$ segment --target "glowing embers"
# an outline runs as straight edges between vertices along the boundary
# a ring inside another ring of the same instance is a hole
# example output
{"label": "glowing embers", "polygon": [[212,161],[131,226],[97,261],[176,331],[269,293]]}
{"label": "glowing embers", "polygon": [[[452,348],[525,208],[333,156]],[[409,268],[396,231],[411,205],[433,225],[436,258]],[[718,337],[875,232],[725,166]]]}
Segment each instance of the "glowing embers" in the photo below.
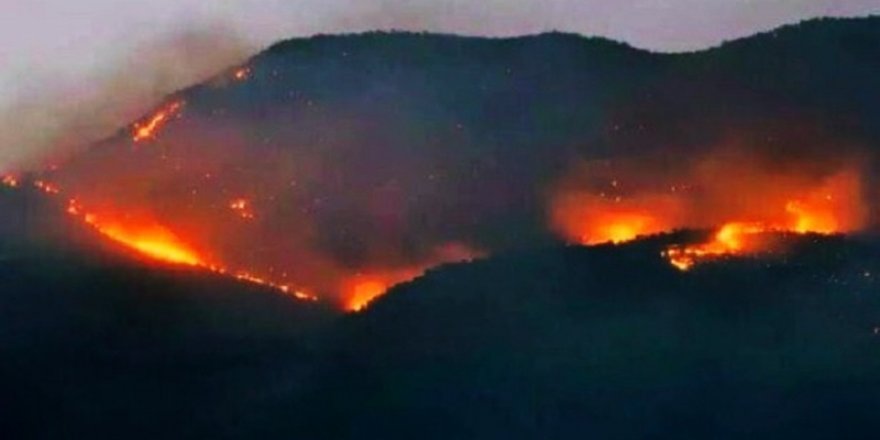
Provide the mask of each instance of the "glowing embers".
{"label": "glowing embers", "polygon": [[19,179],[13,175],[3,175],[1,180],[0,178],[0,183],[3,183],[1,184],[10,188],[17,188],[19,185]]}
{"label": "glowing embers", "polygon": [[243,219],[247,220],[251,220],[255,218],[255,215],[252,209],[250,201],[246,199],[242,198],[237,198],[230,201],[229,205],[229,209],[233,211],[236,215]]}
{"label": "glowing embers", "polygon": [[249,67],[244,66],[238,68],[233,71],[233,78],[237,81],[246,81],[250,76],[252,72]]}
{"label": "glowing embers", "polygon": [[34,183],[34,187],[47,194],[51,195],[55,195],[60,194],[60,189],[55,185],[51,183],[41,180],[35,180]]}
{"label": "glowing embers", "polygon": [[172,118],[179,115],[182,110],[184,105],[184,101],[174,101],[161,108],[144,122],[135,124],[133,131],[132,138],[134,142],[139,142],[154,139],[158,131]]}
{"label": "glowing embers", "polygon": [[[275,289],[292,296],[300,300],[314,302],[319,301],[318,297],[307,293],[302,290],[296,289],[290,285],[284,284],[279,284],[262,277],[258,276],[246,271],[239,271],[230,275],[235,278],[242,281]],[[214,271],[223,274],[228,274],[227,270],[219,267],[210,267]]]}

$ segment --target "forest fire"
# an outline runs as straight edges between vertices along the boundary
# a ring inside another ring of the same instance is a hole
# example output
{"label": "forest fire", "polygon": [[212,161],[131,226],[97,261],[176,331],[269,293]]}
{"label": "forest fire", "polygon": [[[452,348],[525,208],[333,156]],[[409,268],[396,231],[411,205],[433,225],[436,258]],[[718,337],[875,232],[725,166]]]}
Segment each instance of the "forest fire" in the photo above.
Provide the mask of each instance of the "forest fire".
{"label": "forest fire", "polygon": [[[703,148],[639,149],[637,153],[619,152],[595,160],[589,150],[577,159],[554,157],[529,179],[516,180],[514,171],[533,166],[508,163],[503,155],[475,163],[469,157],[482,149],[451,151],[401,147],[417,141],[384,128],[398,122],[397,115],[373,122],[359,107],[351,114],[336,114],[323,108],[316,98],[289,87],[283,100],[243,105],[239,93],[250,93],[250,87],[225,87],[237,81],[282,81],[274,72],[235,66],[217,77],[217,86],[167,101],[128,132],[40,177],[58,183],[83,205],[70,208],[80,216],[98,212],[92,225],[107,237],[159,259],[204,267],[253,284],[271,286],[303,299],[318,296],[349,310],[360,310],[394,285],[415,278],[432,266],[471,258],[477,252],[437,253],[436,249],[452,243],[496,253],[546,243],[549,233],[578,244],[624,243],[641,237],[685,229],[717,232],[707,243],[669,248],[663,255],[678,268],[687,269],[707,259],[760,250],[762,232],[829,233],[859,231],[865,223],[858,149],[826,161],[826,148],[812,155],[778,151],[754,141],[770,137],[736,131],[733,141]],[[131,141],[140,142],[161,138],[161,148],[131,148]],[[130,221],[119,213],[149,212],[149,221]],[[573,168],[560,176],[558,163]],[[773,126],[772,132],[785,137],[784,129]],[[548,150],[535,157],[562,155]],[[206,99],[216,93],[224,99]]]}
{"label": "forest fire", "polygon": [[414,279],[425,270],[422,268],[413,268],[415,269],[392,271],[392,272],[372,274],[356,274],[349,279],[343,282],[343,290],[346,301],[344,306],[346,310],[356,312],[364,309],[374,300],[385,293],[391,286]]}
{"label": "forest fire", "polygon": [[[291,296],[298,300],[311,302],[318,301],[319,297],[289,283],[277,281],[248,270],[232,269],[207,257],[176,234],[150,216],[104,211],[99,214],[75,197],[67,198],[65,212],[92,228],[105,238],[152,260],[168,264],[189,266],[230,277],[251,284],[267,287]],[[372,301],[383,294],[393,285],[413,279],[438,262],[466,259],[474,255],[473,251],[457,245],[450,245],[437,249],[433,258],[438,261],[401,269],[375,270],[366,273],[358,272],[350,276],[340,274],[343,280],[339,285],[339,292],[344,299],[343,308],[349,311],[358,311],[363,309]],[[32,186],[48,196],[61,198],[66,193],[57,185],[44,180],[33,180]],[[228,207],[243,218],[254,219],[248,199],[239,198],[231,201]],[[13,188],[18,187],[20,181],[9,177],[2,180],[3,185]]]}
{"label": "forest fire", "polygon": [[[132,216],[121,216],[125,221],[114,219],[88,211],[78,199],[71,198],[67,200],[66,213],[81,220],[109,239],[125,246],[153,259],[169,263],[195,266],[210,267],[198,253],[185,244],[171,231],[155,222],[145,219]],[[56,185],[37,179],[33,184],[35,188],[49,195],[55,196],[63,193]]]}
{"label": "forest fire", "polygon": [[[708,242],[689,245],[673,245],[663,252],[663,257],[679,270],[688,270],[698,263],[726,256],[751,254],[772,250],[773,241],[761,238],[770,233],[833,234],[857,231],[864,227],[867,215],[861,187],[862,177],[857,167],[845,164],[836,165],[827,170],[801,171],[795,168],[777,170],[739,158],[737,168],[726,166],[728,157],[711,155],[686,169],[676,170],[668,175],[657,174],[654,170],[640,171],[638,166],[626,164],[615,171],[643,179],[628,187],[622,187],[617,178],[610,179],[593,168],[591,173],[612,184],[576,180],[577,185],[566,187],[552,198],[551,219],[558,232],[572,241],[589,245],[607,242],[621,243],[637,237],[680,229],[715,229],[714,233]],[[687,185],[670,184],[671,179],[688,181]]]}
{"label": "forest fire", "polygon": [[135,142],[140,142],[152,139],[155,137],[157,131],[169,121],[173,117],[179,114],[183,107],[184,101],[174,101],[160,109],[145,122],[135,124],[132,139]]}
{"label": "forest fire", "polygon": [[373,300],[384,293],[389,287],[385,282],[375,279],[362,279],[354,282],[350,288],[346,309],[352,311],[359,311],[363,309]]}
{"label": "forest fire", "polygon": [[815,187],[800,190],[799,197],[781,203],[778,208],[768,213],[763,213],[758,220],[728,222],[717,231],[710,242],[693,246],[674,246],[667,250],[664,254],[671,264],[682,270],[689,270],[694,264],[721,256],[754,253],[768,250],[769,242],[759,239],[762,234],[772,233],[821,234],[825,235],[850,232],[860,229],[863,225],[866,215],[862,200],[860,176],[849,169],[826,178]]}
{"label": "forest fire", "polygon": [[563,235],[581,244],[620,243],[630,241],[640,236],[658,233],[670,229],[674,224],[669,217],[677,211],[676,201],[670,198],[648,196],[624,199],[602,195],[594,195],[577,192],[557,198],[553,220]]}
{"label": "forest fire", "polygon": [[760,234],[776,231],[759,224],[754,224],[733,222],[724,225],[714,234],[712,240],[706,243],[686,246],[672,246],[665,251],[663,255],[673,266],[683,271],[691,269],[696,263],[721,256],[741,254],[755,250],[755,238]]}
{"label": "forest fire", "polygon": [[195,251],[189,248],[176,236],[164,227],[156,224],[128,225],[104,220],[94,215],[86,214],[83,218],[85,222],[92,226],[99,232],[112,240],[131,248],[153,259],[170,263],[194,266],[206,266],[205,262]]}
{"label": "forest fire", "polygon": [[[114,212],[106,209],[99,213],[75,197],[66,198],[65,212],[92,228],[105,238],[152,260],[168,264],[189,266],[230,277],[248,283],[273,289],[302,301],[317,302],[320,298],[301,287],[247,270],[233,269],[208,257],[177,234],[150,215]],[[336,274],[342,280],[337,283],[338,293],[343,299],[342,307],[347,311],[361,311],[372,301],[383,294],[392,286],[415,278],[432,266],[447,261],[458,261],[471,258],[476,252],[462,246],[453,244],[436,249],[428,263],[396,269],[373,269],[367,273],[359,271],[350,275],[341,272]],[[237,198],[229,202],[229,208],[242,218],[253,219],[249,199]],[[32,186],[50,197],[63,197],[66,193],[57,185],[44,180],[34,180]],[[9,178],[2,181],[5,186],[17,187],[20,181]]]}
{"label": "forest fire", "polygon": [[432,254],[423,262],[395,268],[372,268],[360,271],[353,274],[344,275],[338,289],[344,299],[343,305],[346,310],[355,312],[365,309],[377,298],[386,293],[388,289],[396,285],[407,282],[419,277],[431,268],[449,262],[469,261],[482,253],[460,243],[449,243],[433,250]]}
{"label": "forest fire", "polygon": [[[151,218],[140,215],[126,214],[122,215],[98,214],[90,210],[76,198],[68,198],[65,213],[81,221],[109,240],[134,251],[147,258],[164,263],[196,267],[203,270],[231,277],[244,282],[273,289],[302,301],[316,302],[319,298],[295,288],[289,284],[277,283],[243,270],[234,271],[223,266],[212,262],[206,258],[169,229]],[[32,186],[46,195],[54,197],[64,193],[57,185],[41,180],[34,180]],[[21,183],[18,179],[8,175],[0,180],[0,184],[12,188],[18,188]]]}

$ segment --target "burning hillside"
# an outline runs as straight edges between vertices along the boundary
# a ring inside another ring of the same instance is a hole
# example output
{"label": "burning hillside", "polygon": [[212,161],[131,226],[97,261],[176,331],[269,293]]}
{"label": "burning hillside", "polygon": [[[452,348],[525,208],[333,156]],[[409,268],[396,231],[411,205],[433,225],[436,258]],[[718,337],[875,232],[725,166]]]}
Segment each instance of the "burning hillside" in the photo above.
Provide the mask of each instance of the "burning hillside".
{"label": "burning hillside", "polygon": [[[73,213],[109,238],[163,260],[207,268],[310,297],[328,298],[348,309],[358,309],[392,285],[412,279],[431,266],[496,252],[563,241],[586,244],[627,241],[639,236],[683,229],[715,230],[709,242],[671,246],[663,256],[682,270],[710,258],[767,249],[761,235],[768,232],[835,234],[871,229],[876,222],[874,170],[880,160],[871,148],[880,135],[871,131],[861,107],[834,104],[842,95],[825,96],[823,89],[805,86],[782,97],[759,91],[768,84],[754,82],[750,64],[710,53],[681,58],[654,55],[612,44],[560,35],[493,41],[414,35],[367,35],[358,37],[326,37],[282,43],[211,80],[175,94],[120,133],[40,174],[48,189],[61,190]],[[865,57],[835,52],[843,63],[860,63]],[[830,84],[821,71],[808,70],[812,82]]]}
{"label": "burning hillside", "polygon": [[174,93],[109,137],[67,157],[52,157],[42,169],[0,176],[0,351],[0,388],[11,400],[12,421],[47,438],[175,438],[353,438],[585,437],[664,438],[873,438],[880,404],[880,239],[880,127],[877,123],[880,86],[872,60],[880,59],[880,19],[815,23],[693,54],[657,55],[605,41],[555,34],[502,40],[385,33],[285,41],[201,84]]}
{"label": "burning hillside", "polygon": [[867,150],[850,147],[834,159],[825,157],[824,148],[834,148],[830,138],[817,138],[813,142],[828,143],[820,149],[806,150],[797,157],[774,157],[773,152],[733,141],[688,160],[658,166],[657,158],[635,158],[581,164],[561,180],[551,198],[550,219],[555,229],[570,241],[586,244],[607,242],[620,243],[642,236],[683,229],[716,229],[707,243],[673,246],[663,254],[676,267],[687,270],[700,261],[728,255],[754,253],[770,250],[771,244],[760,236],[775,232],[805,234],[836,234],[862,231],[867,227],[869,207],[863,188],[867,177],[862,169],[860,155]]}

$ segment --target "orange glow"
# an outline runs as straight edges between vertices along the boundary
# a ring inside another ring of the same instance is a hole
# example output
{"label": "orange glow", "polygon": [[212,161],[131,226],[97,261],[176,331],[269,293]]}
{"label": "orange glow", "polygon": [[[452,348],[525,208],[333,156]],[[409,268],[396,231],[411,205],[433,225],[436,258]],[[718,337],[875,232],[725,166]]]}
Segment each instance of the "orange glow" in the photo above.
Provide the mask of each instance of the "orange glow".
{"label": "orange glow", "polygon": [[248,67],[240,67],[233,72],[233,76],[235,80],[239,81],[243,81],[248,79],[251,73],[251,69]]}
{"label": "orange glow", "polygon": [[365,309],[377,298],[385,294],[387,290],[396,285],[414,279],[423,273],[428,265],[417,267],[386,271],[379,271],[367,274],[359,273],[352,276],[343,281],[341,289],[345,299],[344,308],[349,311],[357,312]]}
{"label": "orange glow", "polygon": [[[107,238],[152,259],[168,263],[192,266],[236,279],[240,281],[273,289],[301,301],[315,302],[320,299],[299,286],[277,281],[272,277],[245,270],[233,270],[211,261],[196,250],[169,229],[149,217],[124,214],[96,213],[87,209],[79,199],[70,197],[67,201],[66,212],[73,217],[81,220]],[[445,261],[460,261],[472,258],[476,252],[459,244],[452,243],[437,248],[429,258],[430,262],[407,268],[375,271],[367,275],[359,273],[348,278],[343,272],[338,275],[344,279],[339,288],[344,298],[344,309],[352,311],[361,310],[377,297],[383,294],[392,286],[415,278],[429,267]],[[36,181],[35,186],[50,194],[61,193],[57,187],[42,181]],[[249,203],[246,199],[236,199],[229,203],[234,211],[247,210]]]}
{"label": "orange glow", "polygon": [[834,216],[826,212],[821,212],[811,211],[799,202],[793,201],[786,204],[786,211],[795,216],[796,220],[792,228],[795,232],[804,233],[810,232],[825,233],[832,233],[836,231],[838,226]]}
{"label": "orange glow", "polygon": [[724,225],[716,234],[714,243],[716,243],[721,252],[738,252],[743,250],[746,244],[746,238],[750,235],[766,232],[767,228],[759,224],[737,223],[735,222]]}
{"label": "orange glow", "polygon": [[290,294],[296,298],[303,301],[315,302],[319,301],[319,297],[297,290],[292,290],[286,286],[282,286],[281,289],[284,292]]}
{"label": "orange glow", "polygon": [[852,172],[842,172],[828,178],[820,185],[797,198],[793,198],[786,203],[785,210],[790,218],[788,228],[795,232],[828,234],[856,230],[861,226],[867,216],[866,210],[861,200],[861,176]]}
{"label": "orange glow", "polygon": [[83,218],[87,223],[91,225],[99,232],[110,239],[137,251],[144,255],[160,261],[176,264],[195,266],[206,266],[205,262],[194,250],[190,248],[169,230],[157,224],[143,224],[137,225],[120,223],[109,220],[104,220],[95,215],[89,215]]}
{"label": "orange glow", "polygon": [[681,270],[688,270],[697,263],[726,255],[734,255],[765,251],[768,244],[758,239],[761,234],[776,232],[785,232],[801,234],[813,233],[826,235],[853,231],[861,227],[866,214],[861,202],[861,193],[859,176],[849,172],[844,172],[829,177],[817,187],[801,191],[800,197],[790,199],[777,209],[763,216],[769,220],[757,222],[730,222],[721,227],[710,242],[691,246],[673,246],[663,253],[672,265]]}
{"label": "orange glow", "polygon": [[138,142],[153,139],[157,131],[173,117],[179,113],[184,105],[184,101],[175,101],[160,109],[143,124],[135,124],[133,134],[133,141]]}
{"label": "orange glow", "polygon": [[639,236],[684,229],[715,230],[713,236],[705,243],[669,246],[662,255],[676,268],[687,270],[700,262],[727,256],[774,251],[779,242],[766,237],[767,233],[831,234],[858,231],[865,227],[868,209],[861,186],[863,179],[857,158],[824,163],[801,163],[781,167],[772,159],[762,158],[760,153],[750,154],[744,149],[721,149],[707,152],[705,156],[658,167],[655,159],[622,159],[618,162],[602,161],[573,164],[573,172],[561,178],[551,195],[549,209],[551,227],[567,241],[586,245],[627,242]]}
{"label": "orange glow", "polygon": [[82,218],[84,222],[90,225],[103,235],[112,240],[153,259],[169,263],[194,266],[223,275],[227,275],[244,282],[274,289],[300,300],[313,302],[319,299],[314,296],[293,288],[289,285],[276,283],[270,280],[247,271],[239,271],[233,272],[221,266],[209,263],[197,252],[181,240],[176,235],[166,228],[153,222],[136,222],[130,219],[124,222],[104,219],[92,213],[86,213],[81,205],[75,199],[71,199],[68,204],[67,212],[74,216]]}
{"label": "orange glow", "polygon": [[715,233],[712,240],[707,243],[688,246],[673,246],[665,251],[664,255],[673,266],[683,271],[687,271],[700,261],[726,255],[732,255],[747,252],[755,244],[753,239],[756,235],[773,231],[763,225],[746,223],[733,222],[724,225]]}
{"label": "orange glow", "polygon": [[589,235],[584,235],[584,240],[590,242],[603,241],[615,243],[620,243],[632,240],[652,230],[652,225],[656,221],[650,216],[642,214],[620,213],[609,219],[606,224],[601,225],[593,232]]}
{"label": "orange glow", "polygon": [[11,175],[4,175],[1,182],[5,186],[12,188],[17,188],[19,185],[19,181],[15,176]]}
{"label": "orange glow", "polygon": [[47,194],[56,195],[60,193],[60,189],[53,184],[40,180],[35,180],[33,186]]}
{"label": "orange glow", "polygon": [[77,216],[81,215],[82,211],[82,207],[76,199],[70,199],[68,202],[67,213],[73,216]]}
{"label": "orange glow", "polygon": [[365,279],[356,280],[351,287],[348,296],[346,308],[351,311],[359,311],[364,309],[371,301],[385,293],[389,286],[383,281],[376,279],[365,278]]}
{"label": "orange glow", "polygon": [[422,263],[403,267],[375,269],[349,276],[343,275],[343,279],[338,288],[344,300],[343,306],[346,310],[355,312],[363,310],[367,307],[377,298],[383,295],[393,286],[410,281],[422,275],[428,269],[446,262],[454,262],[469,261],[482,253],[460,243],[452,242],[435,248],[430,256]]}
{"label": "orange glow", "polygon": [[250,202],[246,199],[242,198],[238,198],[231,201],[228,207],[234,212],[241,218],[250,220],[255,218],[255,215],[251,209]]}
{"label": "orange glow", "polygon": [[[71,197],[67,204],[66,212],[74,217],[79,218],[106,237],[114,241],[151,258],[164,262],[194,266],[209,267],[204,259],[169,230],[155,222],[144,219],[137,219],[131,216],[125,217],[126,221],[120,221],[95,214],[87,211],[77,199]],[[60,189],[37,180],[36,186],[51,194],[59,194]],[[45,190],[50,187],[52,191]]]}
{"label": "orange glow", "polygon": [[[152,259],[167,263],[198,267],[204,270],[232,277],[242,281],[270,288],[289,295],[298,300],[311,302],[318,301],[318,297],[293,288],[287,284],[280,284],[245,271],[233,272],[221,266],[210,263],[194,249],[187,244],[169,229],[150,219],[128,215],[110,215],[91,212],[76,198],[67,199],[66,213],[92,227],[103,236],[113,241]],[[42,180],[35,180],[32,186],[49,195],[57,195],[62,193],[61,188]],[[9,186],[13,185],[12,179],[3,179],[2,184]],[[14,184],[19,185],[15,179]]]}
{"label": "orange glow", "polygon": [[658,233],[669,229],[678,215],[677,201],[669,197],[649,195],[626,198],[587,194],[577,192],[557,196],[553,202],[552,219],[555,229],[568,239],[581,244],[620,243],[632,240],[640,236]]}

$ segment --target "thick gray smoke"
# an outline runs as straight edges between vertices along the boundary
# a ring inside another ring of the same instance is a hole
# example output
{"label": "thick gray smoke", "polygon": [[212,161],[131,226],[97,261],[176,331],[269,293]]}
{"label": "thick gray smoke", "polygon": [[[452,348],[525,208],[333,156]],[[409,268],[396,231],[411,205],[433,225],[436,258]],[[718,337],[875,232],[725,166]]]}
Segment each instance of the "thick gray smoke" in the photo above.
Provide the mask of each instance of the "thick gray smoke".
{"label": "thick gray smoke", "polygon": [[67,73],[48,75],[44,72],[34,72],[32,77],[25,80],[15,95],[0,107],[0,172],[38,166],[47,161],[57,160],[113,133],[157,104],[164,96],[181,88],[200,81],[228,66],[241,61],[256,50],[255,46],[226,26],[203,26],[185,30],[143,43],[113,60],[102,64],[105,68],[80,75]]}

